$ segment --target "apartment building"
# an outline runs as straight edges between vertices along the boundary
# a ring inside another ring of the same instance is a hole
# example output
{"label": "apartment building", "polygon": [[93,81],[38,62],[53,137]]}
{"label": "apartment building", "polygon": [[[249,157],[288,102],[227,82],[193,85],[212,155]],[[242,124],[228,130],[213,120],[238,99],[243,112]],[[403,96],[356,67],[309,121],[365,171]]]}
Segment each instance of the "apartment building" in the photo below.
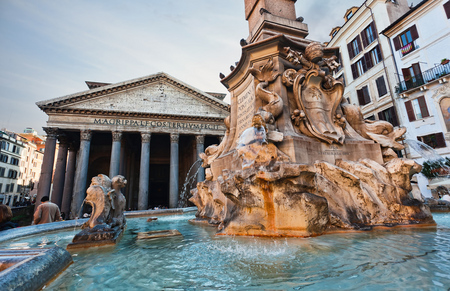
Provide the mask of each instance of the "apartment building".
{"label": "apartment building", "polygon": [[[450,0],[427,0],[421,2],[381,32],[389,41],[390,48],[399,80],[396,85],[397,96],[396,100],[398,111],[402,125],[407,128],[406,138],[412,140],[418,140],[433,148],[441,157],[450,157],[450,48]],[[422,174],[419,178],[419,186],[422,192],[428,195],[432,186]],[[407,157],[415,159],[420,163],[424,161],[423,157],[416,151],[407,148]]]}
{"label": "apartment building", "polygon": [[388,37],[380,36],[378,32],[383,30],[400,17],[410,10],[406,0],[367,0],[359,7],[350,7],[344,15],[344,25],[333,28],[330,34],[331,39],[327,47],[340,47],[340,61],[341,65],[335,72],[335,77],[343,80],[346,86],[344,96],[350,104],[360,105],[364,118],[375,120],[386,120],[398,127],[399,121],[394,101],[396,80],[394,59],[390,58],[391,53]]}

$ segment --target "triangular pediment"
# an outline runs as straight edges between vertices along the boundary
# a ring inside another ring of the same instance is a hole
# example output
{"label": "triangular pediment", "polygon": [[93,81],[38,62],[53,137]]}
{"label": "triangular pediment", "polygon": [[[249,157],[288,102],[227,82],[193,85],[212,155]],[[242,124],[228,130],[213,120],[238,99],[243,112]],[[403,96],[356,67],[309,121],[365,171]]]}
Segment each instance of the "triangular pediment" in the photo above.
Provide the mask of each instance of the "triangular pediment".
{"label": "triangular pediment", "polygon": [[164,73],[157,74],[115,84],[111,84],[90,90],[66,96],[36,103],[43,111],[76,112],[90,112],[90,111],[120,114],[125,112],[129,114],[184,116],[210,118],[224,118],[229,115],[228,108],[228,104],[202,91],[192,87]]}

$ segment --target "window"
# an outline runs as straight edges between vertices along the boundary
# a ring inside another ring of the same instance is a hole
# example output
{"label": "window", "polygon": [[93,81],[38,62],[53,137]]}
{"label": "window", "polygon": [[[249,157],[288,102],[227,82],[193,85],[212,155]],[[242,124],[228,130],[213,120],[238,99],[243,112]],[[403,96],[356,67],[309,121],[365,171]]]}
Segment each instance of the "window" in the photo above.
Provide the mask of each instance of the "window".
{"label": "window", "polygon": [[365,58],[363,57],[355,63],[351,65],[353,79],[356,79],[364,73],[367,69]]}
{"label": "window", "polygon": [[10,162],[10,164],[15,165],[19,165],[19,160],[17,158],[11,157]]}
{"label": "window", "polygon": [[347,45],[348,50],[350,59],[352,59],[362,51],[362,48],[361,41],[358,34],[358,36],[356,38],[349,43]]}
{"label": "window", "polygon": [[9,190],[10,186],[11,185],[7,184],[6,185],[5,193],[9,193]]}
{"label": "window", "polygon": [[0,177],[4,177],[5,175],[5,168],[1,167],[0,168]]}
{"label": "window", "polygon": [[[379,97],[384,96],[386,93],[387,95],[387,90],[384,78],[382,75],[381,77],[377,78],[376,81],[377,88],[379,95]],[[384,118],[383,120],[385,120]]]}
{"label": "window", "polygon": [[450,19],[450,1],[447,2],[443,5],[447,18]]}
{"label": "window", "polygon": [[359,90],[357,90],[358,99],[360,106],[362,106],[370,103],[371,101],[369,93],[368,86],[364,86]]}
{"label": "window", "polygon": [[14,170],[12,170],[10,169],[8,173],[8,178],[12,178],[15,179],[17,178],[17,174],[18,172]]}
{"label": "window", "polygon": [[371,24],[362,31],[361,36],[362,42],[364,46],[364,48],[366,47],[373,42],[376,38],[376,33],[377,33],[374,22],[372,22]]}
{"label": "window", "polygon": [[22,189],[22,185],[17,185],[17,192],[20,193]]}
{"label": "window", "polygon": [[14,188],[15,184],[13,183],[11,183],[10,188],[10,192],[14,192]]}
{"label": "window", "polygon": [[9,150],[9,143],[8,143],[5,141],[1,141],[1,149],[5,150]]}
{"label": "window", "polygon": [[373,66],[374,65],[377,64],[382,61],[382,57],[381,52],[379,45],[376,46],[376,47],[369,52],[371,61]]}
{"label": "window", "polygon": [[412,66],[408,68],[402,68],[402,71],[405,84],[407,90],[413,88],[420,86],[424,84],[424,82],[419,63],[414,63],[416,64],[412,64]]}
{"label": "window", "polygon": [[374,115],[372,115],[364,119],[367,120],[371,120],[375,121],[376,120]]}
{"label": "window", "polygon": [[8,156],[3,154],[0,154],[0,162],[2,162],[7,163],[8,161]]}
{"label": "window", "polygon": [[427,108],[426,103],[424,96],[419,97],[419,98],[405,102],[405,105],[409,121],[415,121],[415,120],[424,118],[430,116]]}
{"label": "window", "polygon": [[346,19],[348,20],[353,16],[353,12],[351,11],[346,15]]}
{"label": "window", "polygon": [[399,124],[395,108],[393,107],[391,107],[378,113],[378,116],[380,120],[382,120],[386,121],[390,123],[394,126],[399,126]]}
{"label": "window", "polygon": [[419,38],[417,29],[415,25],[412,26],[398,36],[393,39],[394,45],[396,51],[401,50],[401,55],[404,56],[415,50],[417,47],[414,43],[415,40]]}
{"label": "window", "polygon": [[442,132],[438,133],[424,136],[418,136],[417,139],[422,142],[428,145],[433,148],[439,148],[446,147],[446,144],[444,136]]}
{"label": "window", "polygon": [[2,193],[2,189],[3,185],[4,184],[0,183],[0,193]]}

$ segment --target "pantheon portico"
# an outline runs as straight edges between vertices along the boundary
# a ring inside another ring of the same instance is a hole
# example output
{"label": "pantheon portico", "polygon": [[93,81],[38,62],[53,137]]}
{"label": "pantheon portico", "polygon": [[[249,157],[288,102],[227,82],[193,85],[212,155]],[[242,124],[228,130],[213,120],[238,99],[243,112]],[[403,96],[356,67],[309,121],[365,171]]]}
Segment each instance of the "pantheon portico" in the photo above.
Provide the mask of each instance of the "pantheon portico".
{"label": "pantheon portico", "polygon": [[[51,201],[61,206],[61,211],[73,218],[80,215],[80,209],[86,194],[86,190],[91,178],[99,174],[106,174],[110,177],[121,174],[129,181],[124,191],[127,201],[127,209],[137,209],[142,210],[158,206],[173,208],[177,206],[186,176],[191,167],[207,146],[219,143],[226,130],[224,120],[229,114],[228,105],[222,101],[223,95],[203,92],[184,83],[164,73],[152,75],[115,84],[87,82],[91,90],[36,103],[48,116],[46,131],[47,138],[41,176],[39,182],[37,200],[46,195],[51,196]],[[204,181],[204,172],[202,168],[197,173],[197,181]],[[59,142],[59,152],[55,155],[56,142]]]}

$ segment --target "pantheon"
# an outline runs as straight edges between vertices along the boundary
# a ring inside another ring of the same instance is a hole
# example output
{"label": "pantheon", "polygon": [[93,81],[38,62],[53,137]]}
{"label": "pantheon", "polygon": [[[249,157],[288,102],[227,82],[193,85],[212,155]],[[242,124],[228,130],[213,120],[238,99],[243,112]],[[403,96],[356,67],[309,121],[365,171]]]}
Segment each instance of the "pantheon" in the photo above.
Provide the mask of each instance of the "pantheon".
{"label": "pantheon", "polygon": [[[53,99],[37,102],[37,106],[48,115],[47,125],[44,129],[47,134],[44,158],[38,189],[37,202],[43,196],[47,195],[51,197],[51,201],[59,205],[66,217],[79,217],[90,179],[99,174],[106,174],[111,178],[119,174],[125,176],[128,182],[124,192],[127,200],[127,209],[142,210],[160,206],[172,208],[177,207],[183,198],[182,192],[190,191],[183,187],[187,175],[192,165],[199,159],[198,155],[209,145],[218,144],[226,131],[224,120],[229,114],[229,106],[223,100],[225,94],[203,92],[165,73],[158,73],[153,75],[113,84],[94,82],[87,82],[89,90]],[[194,181],[204,181],[204,172],[201,166]],[[196,163],[190,173],[196,172],[201,163]]]}

